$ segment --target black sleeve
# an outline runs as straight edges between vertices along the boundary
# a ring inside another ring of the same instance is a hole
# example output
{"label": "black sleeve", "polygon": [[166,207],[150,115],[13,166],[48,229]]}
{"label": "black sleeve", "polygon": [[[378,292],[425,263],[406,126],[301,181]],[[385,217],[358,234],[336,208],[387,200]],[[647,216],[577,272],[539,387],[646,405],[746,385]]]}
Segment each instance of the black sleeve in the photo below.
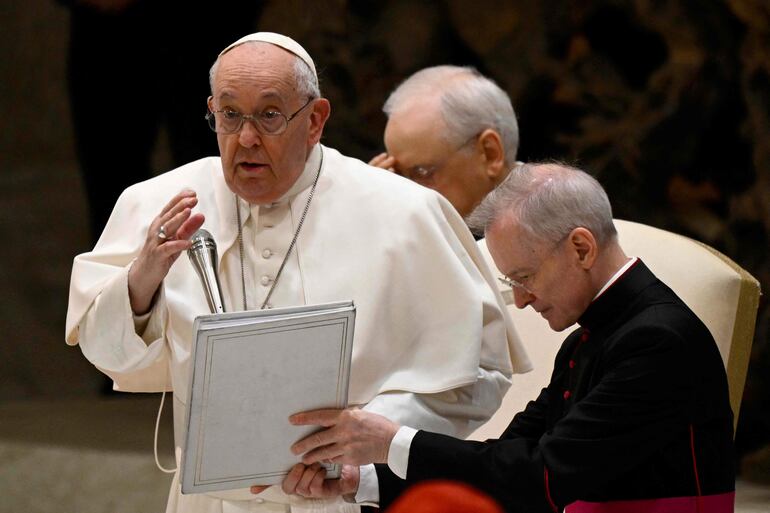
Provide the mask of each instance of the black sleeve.
{"label": "black sleeve", "polygon": [[375,469],[377,475],[380,499],[379,502],[381,512],[388,508],[396,498],[404,492],[409,485],[413,484],[401,479],[391,471],[387,464],[375,464]]}
{"label": "black sleeve", "polygon": [[546,431],[546,421],[550,396],[549,388],[544,388],[536,399],[528,403],[523,411],[516,414],[509,425],[499,438],[501,439],[524,438],[537,439]]}
{"label": "black sleeve", "polygon": [[[685,344],[678,336],[667,330],[647,327],[628,333],[605,354],[602,363],[604,370],[599,382],[539,439],[520,437],[482,442],[465,441],[420,431],[412,441],[408,467],[408,482],[430,478],[458,479],[482,489],[497,499],[508,511],[536,512],[559,511],[567,504],[593,491],[602,490],[611,481],[647,459],[654,450],[669,443],[671,437],[680,436],[672,427],[686,425],[688,404],[692,398],[692,387],[686,371]],[[512,434],[528,424],[522,420]],[[540,408],[536,401],[532,408]]]}

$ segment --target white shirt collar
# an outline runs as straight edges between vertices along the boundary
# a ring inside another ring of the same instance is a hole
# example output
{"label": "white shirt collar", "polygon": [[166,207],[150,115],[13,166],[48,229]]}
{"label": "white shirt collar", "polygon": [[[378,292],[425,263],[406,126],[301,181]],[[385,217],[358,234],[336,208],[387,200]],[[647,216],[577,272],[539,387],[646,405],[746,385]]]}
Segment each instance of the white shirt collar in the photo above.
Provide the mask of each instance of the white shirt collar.
{"label": "white shirt collar", "polygon": [[606,290],[626,272],[638,259],[638,257],[632,257],[610,278],[594,297],[593,300],[597,298]]}

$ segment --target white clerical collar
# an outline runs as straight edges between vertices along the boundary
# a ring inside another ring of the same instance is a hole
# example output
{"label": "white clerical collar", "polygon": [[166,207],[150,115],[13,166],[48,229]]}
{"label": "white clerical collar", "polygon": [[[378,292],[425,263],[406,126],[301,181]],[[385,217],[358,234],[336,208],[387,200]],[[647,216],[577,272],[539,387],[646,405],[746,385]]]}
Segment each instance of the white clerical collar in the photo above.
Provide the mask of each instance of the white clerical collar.
{"label": "white clerical collar", "polygon": [[638,259],[638,257],[632,257],[610,278],[594,297],[593,300],[594,300],[598,297],[606,290],[626,272]]}

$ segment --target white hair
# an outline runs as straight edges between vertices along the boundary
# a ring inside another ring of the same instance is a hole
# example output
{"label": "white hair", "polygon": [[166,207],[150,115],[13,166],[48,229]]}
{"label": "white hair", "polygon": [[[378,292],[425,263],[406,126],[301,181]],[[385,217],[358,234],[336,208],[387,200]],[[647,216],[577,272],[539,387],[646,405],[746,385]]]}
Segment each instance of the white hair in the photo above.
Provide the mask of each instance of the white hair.
{"label": "white hair", "polygon": [[[293,70],[297,93],[302,97],[313,98],[320,98],[321,96],[319,84],[316,76],[306,62],[296,55],[292,54],[294,58]],[[214,83],[221,57],[220,55],[210,68],[209,75],[210,88],[213,96],[214,93]],[[242,44],[271,44],[257,41],[251,41]]]}
{"label": "white hair", "polygon": [[588,228],[601,246],[616,237],[617,233],[613,223],[611,206],[606,193],[597,180],[584,171],[559,163],[528,163],[517,166],[496,189],[492,191],[466,219],[471,229],[478,232],[485,231],[495,222],[505,216],[510,215],[516,223],[537,240],[553,243],[560,241],[576,227]]}
{"label": "white hair", "polygon": [[489,128],[494,129],[501,136],[505,158],[505,164],[510,168],[515,164],[519,141],[519,136],[516,116],[509,97],[494,81],[482,75],[473,67],[463,67],[448,65],[442,65],[423,69],[410,76],[392,92],[384,105],[383,110],[388,117],[405,107],[405,102],[418,96],[440,94],[441,114],[447,129],[445,137],[451,144],[460,145]]}

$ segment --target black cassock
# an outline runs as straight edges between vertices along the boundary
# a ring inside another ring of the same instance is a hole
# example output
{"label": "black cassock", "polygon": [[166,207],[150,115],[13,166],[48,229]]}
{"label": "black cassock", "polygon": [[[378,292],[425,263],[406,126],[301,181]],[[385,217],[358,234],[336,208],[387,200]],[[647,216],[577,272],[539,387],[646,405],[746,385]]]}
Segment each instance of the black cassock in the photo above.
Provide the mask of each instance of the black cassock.
{"label": "black cassock", "polygon": [[421,431],[412,440],[406,482],[398,478],[384,465],[376,465],[383,509],[408,486],[421,480],[437,478],[455,479],[474,485],[499,501],[507,511],[527,513],[560,511],[575,500],[595,502],[720,494],[734,491],[733,426],[725,370],[715,342],[707,328],[670,288],[658,280],[642,262],[638,261],[592,303],[578,321],[580,327],[568,336],[557,354],[550,384],[516,416],[498,441],[473,442]]}

